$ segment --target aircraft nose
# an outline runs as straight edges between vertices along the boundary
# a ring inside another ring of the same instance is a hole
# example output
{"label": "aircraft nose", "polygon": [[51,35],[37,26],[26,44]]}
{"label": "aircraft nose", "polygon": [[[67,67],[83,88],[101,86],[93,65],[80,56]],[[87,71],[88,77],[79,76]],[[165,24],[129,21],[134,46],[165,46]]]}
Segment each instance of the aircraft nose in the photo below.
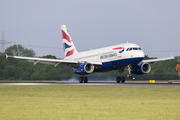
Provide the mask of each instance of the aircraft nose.
{"label": "aircraft nose", "polygon": [[139,57],[143,57],[144,59],[144,52],[143,51],[139,51]]}

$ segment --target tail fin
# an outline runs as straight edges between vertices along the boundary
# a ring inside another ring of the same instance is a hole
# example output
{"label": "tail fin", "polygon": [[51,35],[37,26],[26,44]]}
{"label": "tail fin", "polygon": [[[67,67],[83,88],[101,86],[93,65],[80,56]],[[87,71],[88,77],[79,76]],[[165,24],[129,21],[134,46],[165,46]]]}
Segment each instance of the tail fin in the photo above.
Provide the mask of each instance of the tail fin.
{"label": "tail fin", "polygon": [[75,47],[69,34],[65,25],[61,25],[62,37],[63,42],[64,46],[63,44],[64,47],[64,51],[65,57],[70,56],[76,53],[78,53],[78,52]]}

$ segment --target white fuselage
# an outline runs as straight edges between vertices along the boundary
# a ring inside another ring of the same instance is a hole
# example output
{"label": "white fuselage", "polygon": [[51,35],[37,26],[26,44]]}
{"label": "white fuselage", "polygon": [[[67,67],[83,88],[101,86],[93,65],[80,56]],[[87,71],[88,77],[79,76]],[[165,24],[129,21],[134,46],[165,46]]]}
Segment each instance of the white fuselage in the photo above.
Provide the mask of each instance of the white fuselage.
{"label": "white fuselage", "polygon": [[[140,49],[139,49],[140,47],[138,45],[130,43],[124,43],[126,44],[121,44],[108,47],[106,47],[98,49],[88,51],[77,53],[71,56],[65,57],[64,60],[69,60],[84,61],[88,62],[89,61],[94,62],[92,61],[96,62],[100,62],[104,63],[105,62],[109,62],[113,61],[126,59],[139,58],[143,58],[144,56],[144,52]],[[128,48],[132,48],[132,50],[129,50],[127,51]],[[122,49],[114,49],[115,48],[119,48],[121,47]],[[124,49],[123,51],[123,47]]]}

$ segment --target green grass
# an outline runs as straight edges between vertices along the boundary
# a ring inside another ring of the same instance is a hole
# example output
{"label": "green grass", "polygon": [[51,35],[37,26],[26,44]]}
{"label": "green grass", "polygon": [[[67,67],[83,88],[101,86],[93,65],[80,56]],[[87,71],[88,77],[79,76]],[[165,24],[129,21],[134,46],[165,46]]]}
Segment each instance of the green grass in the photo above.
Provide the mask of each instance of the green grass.
{"label": "green grass", "polygon": [[51,119],[54,120],[74,119],[81,120],[79,119],[86,120],[90,119],[93,120],[104,120],[136,119],[141,120],[148,119],[146,120],[163,119],[171,119],[173,120],[180,119],[180,87],[133,87],[111,86],[68,86],[62,85],[38,86],[18,86],[0,85],[0,120],[16,120],[25,119],[30,120],[34,119],[39,120],[47,120]]}

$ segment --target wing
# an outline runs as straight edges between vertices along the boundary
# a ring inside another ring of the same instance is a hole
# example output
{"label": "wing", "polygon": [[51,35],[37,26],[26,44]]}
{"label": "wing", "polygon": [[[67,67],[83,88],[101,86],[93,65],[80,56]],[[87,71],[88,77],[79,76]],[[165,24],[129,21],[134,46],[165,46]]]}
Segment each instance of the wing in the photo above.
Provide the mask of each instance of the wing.
{"label": "wing", "polygon": [[[74,67],[74,68],[83,63],[84,63],[84,61],[80,61],[68,60],[52,59],[40,58],[27,57],[13,56],[8,56],[6,53],[6,59],[9,57],[20,59],[25,59],[29,61],[27,62],[33,62],[35,66],[37,63],[47,64],[54,65],[54,67],[57,67],[59,65],[63,65],[69,67]],[[86,62],[96,65],[102,65],[102,62],[96,62],[90,61],[86,61]]]}
{"label": "wing", "polygon": [[171,57],[165,58],[155,59],[143,60],[141,61],[143,62],[150,63],[154,63],[159,61],[170,60],[174,59],[174,57],[172,55]]}

